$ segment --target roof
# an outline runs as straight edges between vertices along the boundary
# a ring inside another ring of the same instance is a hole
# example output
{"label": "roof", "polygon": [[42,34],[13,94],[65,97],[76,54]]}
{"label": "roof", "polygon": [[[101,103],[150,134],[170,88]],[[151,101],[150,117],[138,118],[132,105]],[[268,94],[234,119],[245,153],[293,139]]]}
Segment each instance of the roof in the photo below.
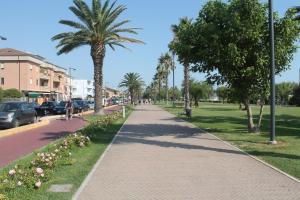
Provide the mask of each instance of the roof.
{"label": "roof", "polygon": [[4,48],[0,49],[0,56],[33,56],[33,55],[28,53],[17,50],[10,48]]}
{"label": "roof", "polygon": [[66,70],[66,68],[62,67],[59,66],[54,64],[47,61],[46,60],[44,57],[37,55],[29,53],[28,53],[21,51],[11,48],[0,48],[0,56],[29,56],[44,62],[55,66],[56,67],[61,69]]}

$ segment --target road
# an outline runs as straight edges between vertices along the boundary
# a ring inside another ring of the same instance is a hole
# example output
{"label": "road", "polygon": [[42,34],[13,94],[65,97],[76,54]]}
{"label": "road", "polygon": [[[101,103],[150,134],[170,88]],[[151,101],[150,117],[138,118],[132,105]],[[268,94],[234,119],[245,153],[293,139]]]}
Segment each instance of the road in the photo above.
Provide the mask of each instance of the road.
{"label": "road", "polygon": [[[11,162],[15,160],[19,159],[35,150],[40,148],[65,135],[73,132],[86,125],[88,123],[79,117],[74,117],[72,120],[68,121],[61,119],[52,120],[49,125],[38,128],[31,130],[25,131],[21,133],[14,135],[0,138],[0,168],[5,166]],[[105,110],[106,113],[112,112],[121,108],[117,106]]]}

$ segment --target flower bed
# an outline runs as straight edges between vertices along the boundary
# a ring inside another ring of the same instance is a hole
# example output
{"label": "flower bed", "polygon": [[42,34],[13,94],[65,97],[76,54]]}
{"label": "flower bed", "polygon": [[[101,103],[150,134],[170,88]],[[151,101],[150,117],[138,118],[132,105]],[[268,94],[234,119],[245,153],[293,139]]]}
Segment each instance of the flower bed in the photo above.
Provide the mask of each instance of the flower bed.
{"label": "flower bed", "polygon": [[7,169],[3,171],[2,175],[0,175],[0,200],[6,200],[9,198],[3,195],[15,189],[23,188],[27,190],[37,190],[45,183],[50,180],[57,167],[65,165],[70,165],[75,164],[76,160],[72,158],[72,152],[77,149],[87,148],[97,133],[95,133],[90,129],[97,127],[102,127],[104,128],[111,124],[113,121],[119,119],[122,115],[118,112],[103,116],[99,120],[99,117],[94,118],[98,120],[91,120],[91,123],[85,128],[80,130],[75,133],[71,134],[57,142],[48,146],[47,150],[42,151],[34,153],[33,157],[28,163],[24,164],[17,164],[13,167]]}

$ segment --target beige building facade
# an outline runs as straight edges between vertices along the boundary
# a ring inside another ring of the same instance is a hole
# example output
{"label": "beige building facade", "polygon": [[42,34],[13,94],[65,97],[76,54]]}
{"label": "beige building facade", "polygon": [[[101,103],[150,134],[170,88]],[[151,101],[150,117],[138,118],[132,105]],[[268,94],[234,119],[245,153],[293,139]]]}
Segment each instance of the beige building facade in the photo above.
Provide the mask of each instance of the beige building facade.
{"label": "beige building facade", "polygon": [[13,88],[17,89],[23,93],[25,97],[32,98],[43,98],[59,100],[65,100],[68,98],[70,91],[70,79],[68,75],[67,70],[63,68],[48,62],[42,57],[32,54],[24,52],[9,48],[0,49],[0,87],[3,89],[8,89]]}

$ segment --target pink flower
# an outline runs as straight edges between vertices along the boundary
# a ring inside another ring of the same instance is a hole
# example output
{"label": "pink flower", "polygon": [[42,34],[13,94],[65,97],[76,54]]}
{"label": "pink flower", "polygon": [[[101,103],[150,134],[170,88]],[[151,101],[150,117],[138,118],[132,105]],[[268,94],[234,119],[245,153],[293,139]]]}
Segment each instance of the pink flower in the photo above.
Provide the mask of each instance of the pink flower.
{"label": "pink flower", "polygon": [[13,169],[9,171],[9,175],[12,176],[16,173],[15,169]]}
{"label": "pink flower", "polygon": [[39,181],[35,183],[35,187],[38,188],[40,188],[42,183],[41,183],[40,179]]}
{"label": "pink flower", "polygon": [[43,169],[41,168],[36,168],[36,173],[38,174],[42,174],[43,173]]}

